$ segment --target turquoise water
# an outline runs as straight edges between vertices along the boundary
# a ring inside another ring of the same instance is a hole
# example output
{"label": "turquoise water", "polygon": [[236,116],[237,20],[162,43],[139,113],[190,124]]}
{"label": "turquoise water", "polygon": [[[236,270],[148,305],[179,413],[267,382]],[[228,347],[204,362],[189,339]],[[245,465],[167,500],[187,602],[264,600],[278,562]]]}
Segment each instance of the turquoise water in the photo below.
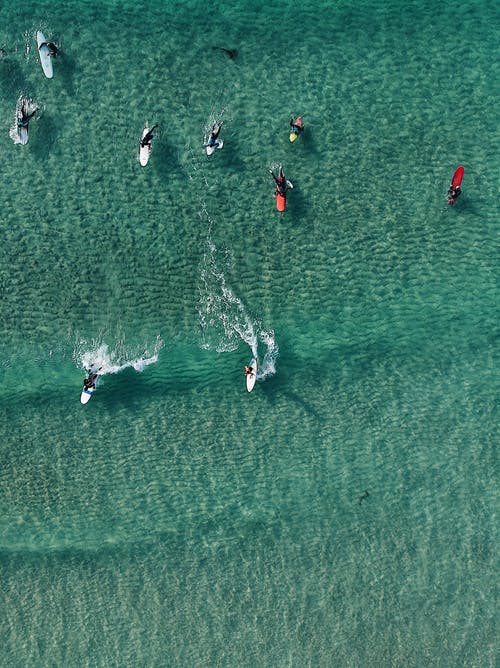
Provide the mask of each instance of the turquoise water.
{"label": "turquoise water", "polygon": [[[455,8],[429,0],[410,2],[223,2],[46,2],[0,5],[0,84],[2,203],[0,368],[2,437],[0,450],[0,666],[375,666],[494,666],[498,660],[496,610],[498,551],[497,512],[498,274],[498,49],[500,14],[497,3],[475,0]],[[40,106],[25,147],[13,142],[9,133],[20,94],[29,95]],[[52,81],[43,78],[33,35],[38,28],[63,47]],[[281,163],[293,185],[284,215],[276,212],[269,169]],[[95,395],[85,408],[78,402],[86,365],[94,360],[105,367]],[[138,165],[138,141],[146,120],[160,127],[147,168]],[[224,148],[208,160],[201,147],[208,127],[222,117]],[[444,197],[457,165],[466,167],[462,195],[453,208]],[[242,369],[257,351],[261,372],[253,394],[246,393]],[[307,131],[292,145],[288,139],[290,115],[302,114]],[[234,62],[212,46],[239,49]]]}

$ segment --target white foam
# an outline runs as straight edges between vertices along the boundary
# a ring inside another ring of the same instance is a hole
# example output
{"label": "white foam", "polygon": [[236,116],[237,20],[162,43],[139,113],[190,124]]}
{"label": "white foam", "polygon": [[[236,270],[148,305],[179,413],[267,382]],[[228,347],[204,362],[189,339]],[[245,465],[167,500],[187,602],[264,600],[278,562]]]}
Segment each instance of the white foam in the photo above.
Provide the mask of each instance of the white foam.
{"label": "white foam", "polygon": [[95,370],[100,368],[99,375],[102,376],[108,374],[115,374],[120,372],[127,368],[131,367],[140,373],[148,366],[157,362],[158,358],[158,354],[164,344],[161,338],[158,335],[151,352],[146,347],[142,353],[126,349],[123,344],[118,344],[112,349],[105,343],[93,342],[89,344],[84,341],[80,341],[76,347],[73,356],[76,364],[87,371],[91,367]]}
{"label": "white foam", "polygon": [[25,30],[24,34],[25,42],[25,57],[28,62],[31,49],[32,33],[33,32],[35,32],[31,30]]}
{"label": "white foam", "polygon": [[216,260],[217,255],[221,255],[209,237],[207,243],[207,251],[204,256],[200,275],[201,281],[199,307],[200,322],[203,330],[203,347],[207,349],[214,349],[218,352],[225,352],[236,350],[240,339],[247,343],[252,350],[256,350],[257,340],[252,321],[248,315],[243,303],[234,293],[226,281],[224,273],[219,267]]}
{"label": "white foam", "polygon": [[251,318],[244,304],[227,283],[224,272],[219,267],[216,260],[220,254],[212,240],[207,238],[207,251],[204,256],[200,275],[201,281],[199,306],[198,310],[203,334],[203,348],[220,352],[228,352],[236,350],[241,340],[248,345],[251,351],[252,357],[258,358],[259,342],[265,347],[263,359],[259,369],[258,378],[262,380],[276,373],[276,362],[279,352],[273,330],[263,330],[259,320]]}
{"label": "white foam", "polygon": [[257,380],[263,380],[268,377],[274,375],[276,372],[276,361],[279,355],[279,348],[275,340],[275,335],[273,330],[268,331],[263,331],[259,332],[259,340],[263,343],[266,348],[263,359],[258,369],[257,376]]}

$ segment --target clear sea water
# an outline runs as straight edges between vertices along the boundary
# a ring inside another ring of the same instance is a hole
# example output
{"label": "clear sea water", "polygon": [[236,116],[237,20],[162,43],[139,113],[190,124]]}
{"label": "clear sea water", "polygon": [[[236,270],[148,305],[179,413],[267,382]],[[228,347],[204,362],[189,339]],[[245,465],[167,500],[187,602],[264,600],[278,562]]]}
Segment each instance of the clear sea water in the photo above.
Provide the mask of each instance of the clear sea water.
{"label": "clear sea water", "polygon": [[[455,6],[439,0],[212,1],[29,1],[0,4],[1,229],[0,666],[324,667],[494,666],[498,661],[496,602],[498,595],[498,437],[498,278],[499,66],[500,6],[492,0],[470,0]],[[20,94],[29,95],[40,108],[26,146],[15,144],[9,134]],[[52,81],[43,77],[33,36],[39,28],[62,48]],[[269,169],[281,163],[293,186],[284,215],[276,212]],[[104,365],[96,394],[86,407],[78,402],[86,364]],[[160,124],[148,166],[142,169],[136,155],[144,122]],[[208,160],[201,147],[208,127],[222,117],[224,148]],[[457,165],[465,165],[462,197],[450,208],[444,196]],[[243,369],[255,351],[260,358],[260,376],[252,394],[245,392]],[[306,130],[293,145],[288,138],[290,115],[303,115]],[[213,46],[239,50],[235,61]]]}

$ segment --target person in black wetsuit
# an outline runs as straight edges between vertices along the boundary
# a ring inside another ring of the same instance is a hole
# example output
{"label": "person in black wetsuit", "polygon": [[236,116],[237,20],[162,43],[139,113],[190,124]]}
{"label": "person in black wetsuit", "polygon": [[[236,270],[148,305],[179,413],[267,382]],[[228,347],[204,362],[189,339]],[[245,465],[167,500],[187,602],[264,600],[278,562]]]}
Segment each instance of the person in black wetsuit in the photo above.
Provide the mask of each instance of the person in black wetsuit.
{"label": "person in black wetsuit", "polygon": [[46,41],[40,44],[38,48],[39,52],[43,45],[47,47],[49,52],[47,55],[52,57],[56,57],[59,55],[60,49],[55,43]]}
{"label": "person in black wetsuit", "polygon": [[48,55],[52,57],[57,57],[59,54],[59,49],[55,43],[51,42],[45,42],[44,44],[47,46],[49,50],[49,54]]}
{"label": "person in black wetsuit", "polygon": [[155,125],[151,127],[149,131],[146,134],[140,141],[140,146],[143,148],[147,146],[151,146],[152,139],[153,139],[155,129],[159,126],[156,123]]}
{"label": "person in black wetsuit", "polygon": [[447,196],[448,198],[448,204],[453,205],[458,198],[461,193],[461,190],[459,186],[453,187],[455,186],[450,186]]}
{"label": "person in black wetsuit", "polygon": [[27,98],[23,98],[20,111],[20,115],[17,122],[18,127],[25,127],[27,128],[31,119],[36,113],[39,110],[36,108],[31,112],[29,112],[29,102]]}
{"label": "person in black wetsuit", "polygon": [[91,389],[95,389],[96,385],[96,380],[98,376],[98,372],[103,368],[101,366],[96,372],[92,370],[92,364],[91,367],[88,371],[87,369],[88,376],[84,381],[84,389],[87,390]]}
{"label": "person in black wetsuit", "polygon": [[218,146],[218,137],[223,123],[221,120],[220,123],[215,123],[213,124],[209,139],[208,138],[208,143],[204,145],[204,148]]}
{"label": "person in black wetsuit", "polygon": [[286,193],[288,189],[288,183],[284,175],[283,170],[281,164],[278,172],[278,176],[275,176],[272,170],[269,170],[269,172],[273,178],[276,184],[276,194],[283,195],[281,196],[286,197]]}

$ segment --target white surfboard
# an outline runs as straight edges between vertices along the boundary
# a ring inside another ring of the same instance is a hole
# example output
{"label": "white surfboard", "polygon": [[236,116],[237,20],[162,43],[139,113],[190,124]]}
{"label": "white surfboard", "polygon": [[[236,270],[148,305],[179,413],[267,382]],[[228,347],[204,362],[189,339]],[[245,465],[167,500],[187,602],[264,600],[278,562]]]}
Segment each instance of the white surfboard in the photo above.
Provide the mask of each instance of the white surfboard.
{"label": "white surfboard", "polygon": [[47,78],[53,78],[53,69],[52,58],[50,55],[50,50],[46,43],[46,39],[44,35],[41,31],[37,31],[36,35],[38,51],[39,52],[40,62],[44,73]]}
{"label": "white surfboard", "polygon": [[[33,100],[21,96],[18,101],[16,109],[16,120],[19,139],[21,145],[25,145],[28,143],[29,127],[29,122],[31,118],[33,118],[34,113],[38,110],[38,106],[33,103]],[[21,125],[23,116],[27,117],[27,121]]]}
{"label": "white surfboard", "polygon": [[19,98],[16,114],[17,129],[20,142],[21,145],[27,145],[29,136],[28,131],[28,124],[24,125],[19,125],[19,122],[22,121],[23,115],[23,106],[27,114],[29,113],[29,101],[25,98]]}
{"label": "white surfboard", "polygon": [[208,144],[205,148],[207,155],[207,156],[211,156],[215,151],[217,149],[222,149],[224,144],[223,140],[218,140],[218,138],[213,146],[208,146]]}
{"label": "white surfboard", "polygon": [[81,394],[80,400],[82,404],[87,404],[90,399],[95,391],[95,388],[91,388],[87,389],[83,388]]}
{"label": "white surfboard", "polygon": [[250,392],[252,391],[255,385],[256,379],[257,369],[258,371],[257,359],[253,358],[248,366],[252,367],[252,373],[246,375],[246,383],[247,391]]}
{"label": "white surfboard", "polygon": [[[146,166],[149,160],[151,152],[151,145],[149,144],[143,147],[140,143],[139,160],[141,165]],[[143,131],[141,137],[141,141],[151,129],[146,126]]]}
{"label": "white surfboard", "polygon": [[20,144],[25,146],[28,142],[28,127],[26,126],[18,126],[18,132],[20,140]]}

